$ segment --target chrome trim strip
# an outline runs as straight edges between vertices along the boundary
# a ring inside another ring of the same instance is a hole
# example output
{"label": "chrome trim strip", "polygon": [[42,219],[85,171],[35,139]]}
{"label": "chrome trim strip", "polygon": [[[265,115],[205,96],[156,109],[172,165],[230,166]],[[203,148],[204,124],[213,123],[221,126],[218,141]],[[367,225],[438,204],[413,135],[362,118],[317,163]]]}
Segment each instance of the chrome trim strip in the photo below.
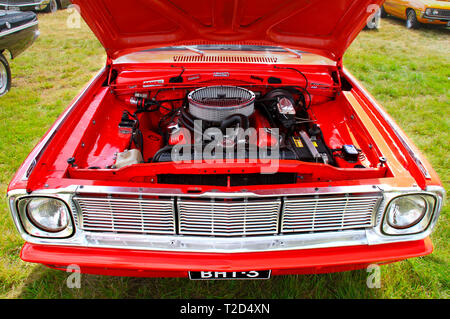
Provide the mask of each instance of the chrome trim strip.
{"label": "chrome trim strip", "polygon": [[102,234],[85,234],[85,241],[88,247],[120,248],[146,250],[163,251],[188,252],[231,253],[275,251],[347,246],[362,245],[368,244],[364,231],[349,231],[347,232],[325,234],[325,233],[283,236],[279,235],[274,236],[233,238],[212,238],[181,236],[121,236],[119,245],[117,240],[114,236]]}
{"label": "chrome trim strip", "polygon": [[16,32],[18,32],[29,28],[38,25],[38,21],[33,21],[28,23],[11,29],[4,31],[0,33],[0,38]]}
{"label": "chrome trim strip", "polygon": [[442,16],[438,17],[436,16],[430,17],[432,16],[425,16],[424,14],[423,18],[429,20],[434,20],[443,21],[441,22],[448,21],[446,22],[450,21],[450,18],[447,16]]}
{"label": "chrome trim strip", "polygon": [[[299,187],[295,188],[260,189],[256,189],[251,191],[244,189],[232,192],[209,191],[202,193],[187,193],[178,188],[163,188],[124,187],[104,186],[91,186],[72,186],[72,189],[79,194],[107,194],[130,195],[157,196],[185,196],[195,198],[253,198],[276,197],[307,195],[320,195],[365,193],[371,193],[380,191],[381,187],[385,189],[389,186],[372,185],[336,187],[328,187],[306,188]],[[38,193],[47,193],[49,190],[39,190]],[[419,187],[411,189],[420,190]]]}
{"label": "chrome trim strip", "polygon": [[[401,133],[400,128],[381,107],[378,102],[376,102],[369,94],[364,94],[366,97],[377,110],[383,118],[388,124],[402,144],[406,149],[415,162],[426,179],[431,179],[431,176],[428,171],[423,164],[420,158],[417,157],[409,143],[406,141],[405,136]],[[360,91],[365,93],[366,91],[357,81],[353,75],[349,71],[344,68],[343,70],[344,74],[350,78],[352,82]]]}
{"label": "chrome trim strip", "polygon": [[[54,190],[44,190],[27,195],[26,190],[15,190],[8,193],[9,202],[12,216],[19,233],[28,242],[37,244],[63,246],[90,247],[132,249],[162,251],[236,253],[307,249],[363,245],[372,245],[411,241],[424,239],[430,235],[438,219],[445,192],[443,188],[437,186],[431,187],[424,193],[418,188],[393,188],[379,184],[376,188],[383,192],[384,198],[376,215],[376,225],[373,229],[305,234],[228,238],[212,238],[172,235],[142,235],[120,234],[90,233],[77,228],[74,235],[66,239],[56,239],[38,238],[28,235],[21,226],[15,206],[15,200],[25,196],[47,196],[51,195],[66,200],[74,215],[72,198],[81,186],[72,186],[64,189]],[[419,234],[395,236],[384,235],[380,229],[380,222],[387,204],[392,198],[404,193],[414,193],[429,194],[436,197],[437,203],[432,220],[427,230]],[[336,192],[338,188],[341,194],[354,189],[354,187],[340,187],[332,189]]]}
{"label": "chrome trim strip", "polygon": [[102,75],[106,68],[104,66],[90,81],[83,91],[82,90],[77,99],[71,104],[70,108],[66,110],[63,114],[54,124],[45,137],[38,145],[33,152],[37,152],[31,163],[29,167],[25,171],[25,173],[21,180],[27,181],[33,170],[49,143],[66,119],[72,112],[79,102],[84,96],[86,92],[90,89],[95,81]]}

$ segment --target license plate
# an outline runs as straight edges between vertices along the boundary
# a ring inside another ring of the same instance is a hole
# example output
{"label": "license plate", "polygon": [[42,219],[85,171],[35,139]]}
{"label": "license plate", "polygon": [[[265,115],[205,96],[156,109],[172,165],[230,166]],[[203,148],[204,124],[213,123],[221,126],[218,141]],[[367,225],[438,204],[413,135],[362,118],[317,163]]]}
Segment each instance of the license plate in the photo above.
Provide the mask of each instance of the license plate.
{"label": "license plate", "polygon": [[194,272],[189,272],[189,278],[192,280],[234,280],[255,280],[270,279],[271,273],[270,269],[265,271],[253,271],[231,272],[204,271]]}
{"label": "license plate", "polygon": [[6,8],[8,9],[6,10],[11,11],[20,11],[20,7],[12,6],[10,6]]}
{"label": "license plate", "polygon": [[447,27],[450,27],[450,21],[447,22]]}

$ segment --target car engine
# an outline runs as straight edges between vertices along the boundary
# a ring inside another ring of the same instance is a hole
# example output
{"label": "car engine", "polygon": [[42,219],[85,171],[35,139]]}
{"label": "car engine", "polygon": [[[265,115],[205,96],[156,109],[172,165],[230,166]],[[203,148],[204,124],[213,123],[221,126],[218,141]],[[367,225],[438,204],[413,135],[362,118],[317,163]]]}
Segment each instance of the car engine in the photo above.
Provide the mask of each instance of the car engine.
{"label": "car engine", "polygon": [[[333,151],[329,149],[324,141],[321,130],[308,111],[308,100],[302,88],[275,88],[265,93],[252,91],[243,87],[218,85],[198,88],[187,93],[185,97],[173,100],[155,101],[144,94],[138,93],[128,99],[129,104],[137,105],[137,111],[133,116],[125,110],[119,127],[129,127],[132,131],[132,139],[138,148],[142,148],[145,143],[136,124],[138,122],[136,114],[143,112],[151,112],[155,110],[155,106],[161,109],[162,103],[181,101],[181,107],[173,108],[159,121],[159,132],[163,137],[164,145],[150,158],[145,161],[152,162],[169,162],[173,160],[173,148],[183,146],[184,151],[188,145],[201,145],[201,152],[209,145],[214,145],[213,158],[218,159],[228,158],[228,151],[239,148],[242,152],[231,152],[235,158],[253,159],[273,156],[265,152],[261,152],[262,149],[276,149],[278,159],[320,163],[334,165]],[[182,159],[187,160],[195,160],[195,149],[191,149],[188,155],[185,150]]]}

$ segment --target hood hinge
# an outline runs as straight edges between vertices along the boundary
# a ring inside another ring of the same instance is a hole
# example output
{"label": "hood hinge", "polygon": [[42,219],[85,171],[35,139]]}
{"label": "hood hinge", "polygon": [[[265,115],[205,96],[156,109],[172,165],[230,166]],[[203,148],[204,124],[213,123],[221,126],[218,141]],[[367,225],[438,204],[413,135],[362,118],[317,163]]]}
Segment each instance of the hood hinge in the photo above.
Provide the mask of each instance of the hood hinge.
{"label": "hood hinge", "polygon": [[341,58],[339,58],[336,63],[337,70],[336,74],[337,73],[336,79],[338,83],[339,91],[338,90],[337,95],[339,95],[342,89],[342,83],[341,79],[343,67],[343,59]]}
{"label": "hood hinge", "polygon": [[106,61],[106,65],[105,67],[108,74],[105,84],[107,84],[107,86],[110,86],[111,82],[112,74],[112,59],[108,56]]}
{"label": "hood hinge", "polygon": [[339,71],[341,71],[343,67],[343,59],[342,57],[338,59],[336,65]]}

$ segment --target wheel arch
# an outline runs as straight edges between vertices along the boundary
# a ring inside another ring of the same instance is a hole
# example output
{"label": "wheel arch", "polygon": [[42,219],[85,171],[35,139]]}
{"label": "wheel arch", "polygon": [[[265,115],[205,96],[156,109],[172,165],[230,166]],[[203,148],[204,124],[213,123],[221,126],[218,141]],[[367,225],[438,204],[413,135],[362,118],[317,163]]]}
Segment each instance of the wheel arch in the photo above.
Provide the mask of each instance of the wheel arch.
{"label": "wheel arch", "polygon": [[6,57],[8,54],[10,58],[10,59],[14,59],[15,56],[13,54],[8,48],[3,48],[5,49],[0,49],[0,54],[2,54]]}
{"label": "wheel arch", "polygon": [[410,10],[413,10],[415,13],[415,11],[416,10],[411,7],[406,7],[405,11],[406,15]]}
{"label": "wheel arch", "polygon": [[[417,10],[411,7],[408,7],[405,12],[406,18],[406,24],[408,29],[415,29],[419,28],[420,25],[419,18],[417,11],[421,11],[419,10]],[[409,16],[410,12],[413,12],[414,14],[414,21],[410,22],[412,23],[411,26],[408,26]]]}

